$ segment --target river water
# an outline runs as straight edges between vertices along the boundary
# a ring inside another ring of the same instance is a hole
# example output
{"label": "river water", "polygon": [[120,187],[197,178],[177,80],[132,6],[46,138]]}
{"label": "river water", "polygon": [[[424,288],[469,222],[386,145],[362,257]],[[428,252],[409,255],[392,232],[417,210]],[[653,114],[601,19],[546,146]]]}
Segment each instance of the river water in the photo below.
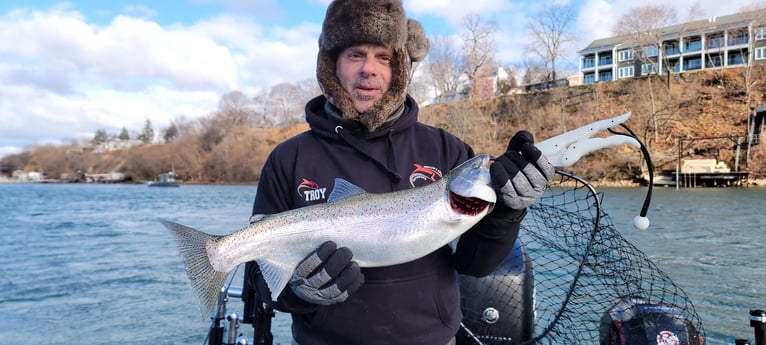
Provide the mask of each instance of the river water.
{"label": "river water", "polygon": [[[203,344],[209,323],[200,314],[177,251],[169,235],[157,219],[166,218],[212,233],[224,234],[246,226],[256,186],[205,186],[185,185],[179,188],[148,188],[144,185],[0,184],[0,321],[0,344]],[[649,214],[652,224],[646,231],[632,229],[632,220],[640,208],[646,188],[601,188],[604,208],[622,235],[647,254],[690,298],[702,320],[709,344],[728,344],[739,338],[754,339],[748,313],[749,309],[766,309],[766,273],[761,262],[766,256],[763,203],[766,199],[766,188],[718,189],[655,189]],[[280,314],[275,326],[276,341],[289,344],[286,318]],[[242,308],[234,300],[229,307]]]}

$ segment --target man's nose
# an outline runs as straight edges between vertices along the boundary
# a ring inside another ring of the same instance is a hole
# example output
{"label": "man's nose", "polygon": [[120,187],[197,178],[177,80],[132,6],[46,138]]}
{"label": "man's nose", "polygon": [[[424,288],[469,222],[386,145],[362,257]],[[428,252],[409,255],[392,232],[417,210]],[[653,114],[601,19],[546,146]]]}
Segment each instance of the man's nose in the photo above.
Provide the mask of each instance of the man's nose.
{"label": "man's nose", "polygon": [[364,60],[364,61],[361,67],[361,73],[366,76],[375,75],[376,73],[376,68],[374,56],[367,56]]}

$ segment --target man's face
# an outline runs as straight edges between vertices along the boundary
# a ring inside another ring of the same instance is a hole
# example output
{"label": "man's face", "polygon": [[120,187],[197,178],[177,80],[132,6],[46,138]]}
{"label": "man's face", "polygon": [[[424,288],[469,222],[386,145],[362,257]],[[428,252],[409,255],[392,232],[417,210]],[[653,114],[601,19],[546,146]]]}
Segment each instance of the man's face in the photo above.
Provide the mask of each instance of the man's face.
{"label": "man's face", "polygon": [[357,111],[362,112],[367,110],[388,91],[390,87],[392,74],[391,64],[393,56],[392,50],[382,46],[364,44],[350,47],[342,51],[337,58],[336,67],[336,74],[343,88],[350,94]]}

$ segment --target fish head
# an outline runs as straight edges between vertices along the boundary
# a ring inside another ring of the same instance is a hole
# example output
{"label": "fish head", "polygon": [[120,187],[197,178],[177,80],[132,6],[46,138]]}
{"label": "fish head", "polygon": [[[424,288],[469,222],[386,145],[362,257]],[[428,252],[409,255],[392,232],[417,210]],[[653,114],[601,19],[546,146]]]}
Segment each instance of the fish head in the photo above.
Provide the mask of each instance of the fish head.
{"label": "fish head", "polygon": [[484,154],[473,157],[452,170],[447,176],[447,189],[449,193],[450,206],[455,211],[461,214],[472,216],[489,213],[496,202],[497,196],[495,191],[491,184],[491,179],[489,170],[490,158],[488,154]]}

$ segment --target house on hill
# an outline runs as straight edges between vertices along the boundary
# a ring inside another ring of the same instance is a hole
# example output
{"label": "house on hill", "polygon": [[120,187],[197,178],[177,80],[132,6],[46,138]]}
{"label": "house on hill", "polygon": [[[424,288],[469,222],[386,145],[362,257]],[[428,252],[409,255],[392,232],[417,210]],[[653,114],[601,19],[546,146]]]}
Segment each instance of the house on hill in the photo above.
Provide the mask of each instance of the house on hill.
{"label": "house on hill", "polygon": [[593,41],[585,48],[578,52],[580,56],[579,69],[583,84],[642,76],[649,74],[666,74],[670,71],[681,72],[715,68],[740,67],[751,63],[758,64],[766,62],[766,10],[741,12],[740,13],[684,23],[648,31],[598,39]]}

